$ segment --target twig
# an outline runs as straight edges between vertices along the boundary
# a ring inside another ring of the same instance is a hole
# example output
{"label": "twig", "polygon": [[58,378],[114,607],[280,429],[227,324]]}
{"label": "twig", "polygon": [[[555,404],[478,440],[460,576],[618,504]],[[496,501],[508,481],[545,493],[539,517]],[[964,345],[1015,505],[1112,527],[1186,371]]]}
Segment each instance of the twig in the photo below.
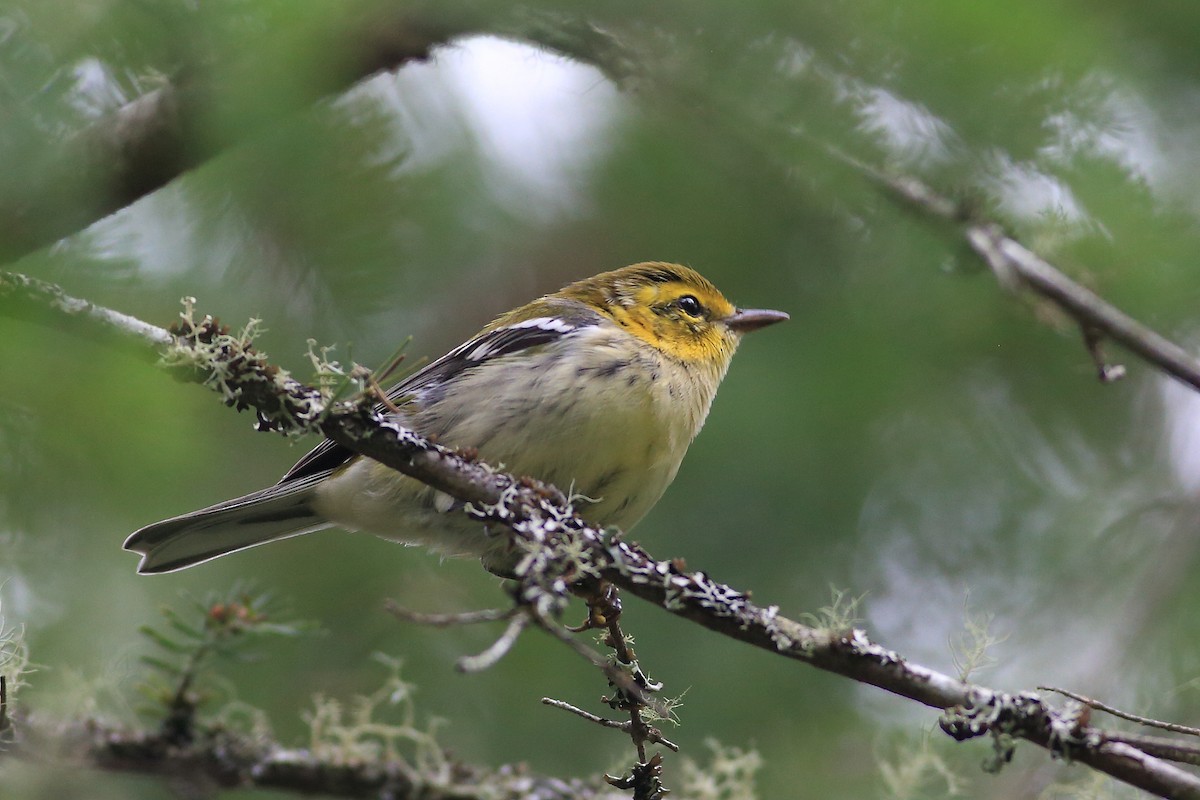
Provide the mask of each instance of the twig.
{"label": "twig", "polygon": [[994,268],[1011,269],[1017,272],[1025,284],[1040,295],[1054,302],[1080,323],[1108,336],[1147,361],[1194,388],[1200,389],[1200,363],[1186,351],[1124,313],[1091,291],[1068,278],[1018,242],[1004,234],[998,226],[990,224],[968,226],[965,236],[975,251]]}
{"label": "twig", "polygon": [[10,725],[10,719],[8,713],[7,681],[6,676],[0,674],[0,742],[4,739],[9,731]]}
{"label": "twig", "polygon": [[1039,690],[1057,693],[1112,716],[1139,724],[1144,726],[1157,728],[1171,732],[1195,736],[1200,736],[1200,728],[1186,726],[1137,715],[1119,709],[1089,697],[1061,688],[1045,686],[1039,686]]}
{"label": "twig", "polygon": [[825,152],[846,164],[910,208],[916,209],[929,218],[961,226],[962,235],[973,252],[988,265],[1001,285],[1011,290],[1025,287],[1052,302],[1074,319],[1082,330],[1087,350],[1097,366],[1100,380],[1111,383],[1124,375],[1124,367],[1106,365],[1098,346],[1103,336],[1113,339],[1146,361],[1193,388],[1200,390],[1200,362],[1187,351],[1136,320],[1067,276],[1007,234],[995,223],[977,220],[967,206],[941,194],[913,176],[886,173],[832,145],[823,145]]}
{"label": "twig", "polygon": [[521,613],[512,617],[506,629],[496,641],[484,651],[474,656],[466,656],[459,659],[456,664],[456,668],[461,672],[472,673],[483,671],[491,667],[512,649],[520,635],[530,624],[529,614]]}
{"label": "twig", "polygon": [[[167,330],[122,313],[67,294],[60,286],[22,274],[0,271],[0,306],[8,317],[25,319],[36,322],[50,322],[56,328],[76,331],[88,338],[99,336],[114,336],[136,342],[144,342],[158,348],[169,346],[175,339]],[[133,352],[147,360],[156,360],[159,354],[153,349],[139,348]],[[46,314],[52,315],[48,321]]]}
{"label": "twig", "polygon": [[1106,741],[1123,743],[1134,747],[1149,755],[1174,762],[1200,766],[1200,745],[1174,739],[1106,730],[1101,734]]}
{"label": "twig", "polygon": [[467,612],[449,613],[430,613],[414,611],[400,606],[391,599],[385,602],[385,609],[400,620],[430,627],[449,627],[507,620],[520,612],[518,608],[488,609]]}
{"label": "twig", "polygon": [[1103,341],[1103,334],[1091,325],[1081,324],[1081,331],[1084,339],[1085,347],[1090,355],[1097,370],[1097,376],[1102,383],[1112,383],[1125,377],[1126,371],[1125,366],[1118,364],[1109,364],[1104,354]]}
{"label": "twig", "polygon": [[1123,312],[1087,288],[1075,282],[1007,234],[997,224],[972,221],[968,212],[962,205],[940,195],[930,187],[910,176],[891,176],[836,150],[830,151],[900,200],[934,218],[954,223],[965,223],[962,234],[971,248],[992,270],[1002,285],[1026,287],[1058,306],[1081,325],[1089,353],[1097,362],[1101,379],[1109,382],[1123,375],[1121,368],[1108,368],[1097,354],[1096,346],[1101,335],[1113,339],[1143,359],[1190,386],[1200,391],[1200,362],[1185,350]]}
{"label": "twig", "polygon": [[[585,625],[606,630],[604,644],[613,650],[616,661],[624,666],[633,682],[647,695],[659,692],[663,684],[652,681],[642,669],[620,623],[622,607],[618,588],[605,581],[597,586],[588,600],[589,615]],[[612,697],[603,699],[615,710],[625,710],[629,715],[628,725],[623,729],[628,732],[637,751],[639,763],[646,763],[646,742],[652,740],[652,728],[643,717],[645,707],[638,698],[616,687],[618,692]],[[669,715],[659,713],[663,718]]]}
{"label": "twig", "polygon": [[534,620],[541,629],[558,639],[582,657],[604,672],[609,681],[619,690],[627,694],[638,702],[654,710],[656,714],[665,717],[671,712],[661,702],[649,694],[647,690],[640,686],[630,674],[613,664],[579,641],[563,627],[535,613]]}
{"label": "twig", "polygon": [[[544,704],[567,711],[604,727],[616,729],[629,734],[632,726],[629,721],[620,722],[600,717],[587,711],[565,702],[544,696],[540,701]],[[679,746],[661,735],[660,731],[652,727],[648,727],[648,740],[665,746],[675,752],[679,752]]]}

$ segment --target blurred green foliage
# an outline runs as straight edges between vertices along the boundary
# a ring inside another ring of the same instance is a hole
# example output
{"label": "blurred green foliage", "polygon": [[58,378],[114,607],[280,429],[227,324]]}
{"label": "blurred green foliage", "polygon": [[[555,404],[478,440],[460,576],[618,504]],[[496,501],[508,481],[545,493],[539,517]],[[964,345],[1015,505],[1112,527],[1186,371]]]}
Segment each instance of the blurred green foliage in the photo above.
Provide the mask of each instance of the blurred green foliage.
{"label": "blurred green foliage", "polygon": [[[980,613],[992,616],[994,666],[977,678],[1008,690],[1053,683],[1181,722],[1200,712],[1196,631],[1200,404],[1193,395],[1135,362],[1123,383],[1099,385],[1075,328],[1036,302],[1008,296],[952,235],[883,198],[828,149],[917,175],[995,218],[1075,277],[1171,337],[1194,343],[1200,302],[1197,7],[1099,2],[920,3],[861,2],[653,3],[393,4],[416,15],[471,15],[483,32],[586,18],[641,56],[645,70],[619,91],[596,69],[510,42],[473,37],[295,114],[279,113],[353,55],[324,50],[322,33],[364,7],[313,2],[84,0],[0,6],[0,193],[28,191],[70,135],[168,79],[201,77],[220,89],[201,135],[237,145],[137,204],[12,266],[103,304],[165,325],[185,294],[235,326],[252,315],[266,320],[262,348],[302,377],[307,337],[372,366],[412,334],[411,354],[441,354],[497,313],[582,276],[643,259],[679,260],[701,270],[741,304],[787,309],[793,321],[747,340],[673,489],[634,533],[658,557],[679,556],[793,615],[827,604],[831,585],[865,597],[859,611],[878,640],[940,670],[954,671],[950,645]],[[40,712],[122,718],[145,649],[135,632],[183,590],[200,595],[251,577],[329,631],[325,638],[285,640],[237,675],[237,697],[267,711],[282,738],[299,741],[310,696],[369,693],[379,680],[372,653],[403,655],[421,710],[450,720],[440,739],[469,762],[523,761],[564,776],[597,772],[630,758],[626,741],[537,704],[543,694],[588,707],[604,689],[590,667],[544,637],[529,635],[492,671],[464,678],[451,670],[456,657],[487,647],[494,630],[426,630],[400,625],[382,611],[384,598],[431,611],[500,604],[497,582],[479,568],[358,536],[328,532],[250,551],[175,575],[141,579],[119,544],[135,527],[274,482],[305,449],[261,434],[197,387],[178,385],[126,356],[34,324],[0,318],[0,596],[8,623],[24,623],[36,673],[19,700]],[[886,695],[741,647],[630,601],[626,617],[642,661],[672,697],[688,689],[673,738],[698,755],[706,738],[762,752],[762,797],[900,797],[895,766],[919,751],[932,772],[914,778],[934,796],[956,783],[935,778],[948,763],[972,797],[1036,796],[1062,772],[1029,747],[997,778],[979,773],[982,748],[924,739],[934,715]],[[167,796],[156,782],[111,776],[76,782],[0,766],[3,796]]]}

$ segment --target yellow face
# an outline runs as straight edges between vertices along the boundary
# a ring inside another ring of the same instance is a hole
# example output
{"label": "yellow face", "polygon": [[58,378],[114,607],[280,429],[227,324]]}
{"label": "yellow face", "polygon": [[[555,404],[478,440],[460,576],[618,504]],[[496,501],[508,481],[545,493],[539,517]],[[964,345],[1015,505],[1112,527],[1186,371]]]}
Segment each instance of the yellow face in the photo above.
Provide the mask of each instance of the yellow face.
{"label": "yellow face", "polygon": [[725,364],[737,347],[738,334],[724,323],[736,313],[735,307],[704,277],[687,267],[659,262],[646,262],[595,276],[567,287],[560,293],[566,296],[588,301],[624,329],[654,346],[668,356],[684,362]]}

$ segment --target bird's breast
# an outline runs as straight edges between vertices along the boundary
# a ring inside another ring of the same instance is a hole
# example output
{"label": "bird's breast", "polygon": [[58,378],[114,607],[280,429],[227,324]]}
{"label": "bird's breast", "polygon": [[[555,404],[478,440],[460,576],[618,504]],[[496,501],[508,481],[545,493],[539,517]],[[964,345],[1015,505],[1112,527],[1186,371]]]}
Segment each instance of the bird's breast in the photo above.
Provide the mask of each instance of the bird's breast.
{"label": "bird's breast", "polygon": [[[436,401],[423,403],[418,395],[408,425],[450,447],[475,447],[483,460],[513,474],[546,480],[576,498],[576,509],[591,522],[628,529],[647,513],[673,480],[688,446],[701,427],[715,391],[680,364],[644,347],[632,350],[618,337],[625,334],[599,331],[586,348],[570,341],[545,347],[536,354],[523,353],[488,360],[459,374],[437,390]],[[362,459],[322,485],[319,511],[339,524],[455,554],[484,553],[490,546],[479,525],[457,511],[447,497],[377,463]]]}

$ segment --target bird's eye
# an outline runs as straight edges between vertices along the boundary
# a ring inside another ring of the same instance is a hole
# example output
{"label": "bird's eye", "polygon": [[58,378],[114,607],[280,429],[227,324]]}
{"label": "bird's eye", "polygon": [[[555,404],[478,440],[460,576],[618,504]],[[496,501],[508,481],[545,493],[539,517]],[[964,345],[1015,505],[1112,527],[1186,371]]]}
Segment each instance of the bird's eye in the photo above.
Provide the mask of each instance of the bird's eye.
{"label": "bird's eye", "polygon": [[693,317],[700,317],[702,313],[703,308],[700,302],[695,296],[689,295],[683,295],[676,302],[677,307],[686,314]]}

